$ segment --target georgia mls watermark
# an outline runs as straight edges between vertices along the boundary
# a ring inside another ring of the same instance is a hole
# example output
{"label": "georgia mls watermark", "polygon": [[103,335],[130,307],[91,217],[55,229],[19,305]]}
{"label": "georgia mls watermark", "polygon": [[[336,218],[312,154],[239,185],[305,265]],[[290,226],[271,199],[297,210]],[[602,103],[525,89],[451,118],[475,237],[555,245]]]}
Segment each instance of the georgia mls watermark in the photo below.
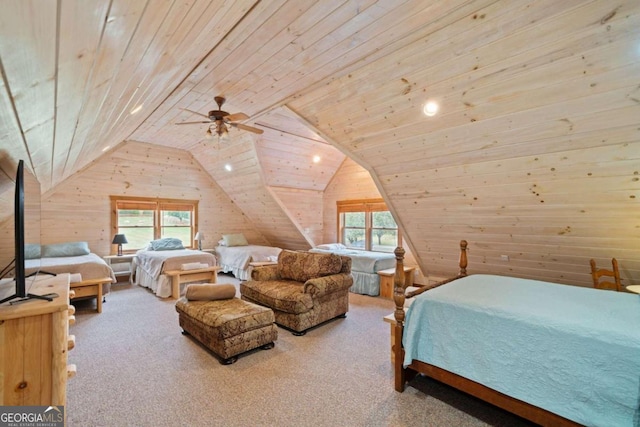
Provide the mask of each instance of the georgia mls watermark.
{"label": "georgia mls watermark", "polygon": [[64,427],[64,406],[0,406],[0,427]]}

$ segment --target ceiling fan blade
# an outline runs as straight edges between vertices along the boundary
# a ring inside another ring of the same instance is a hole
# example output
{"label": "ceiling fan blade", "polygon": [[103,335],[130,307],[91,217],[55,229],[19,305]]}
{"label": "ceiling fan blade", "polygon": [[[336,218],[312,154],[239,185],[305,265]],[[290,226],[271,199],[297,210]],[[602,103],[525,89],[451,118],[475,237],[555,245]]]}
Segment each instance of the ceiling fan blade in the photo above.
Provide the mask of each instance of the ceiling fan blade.
{"label": "ceiling fan blade", "polygon": [[190,110],[185,108],[185,109],[182,110],[187,111],[193,114],[200,115],[198,116],[204,117],[208,119],[210,118],[207,115],[197,112]]}
{"label": "ceiling fan blade", "polygon": [[240,121],[249,119],[249,116],[244,113],[239,112],[239,113],[232,114],[225,116],[225,120],[233,122],[234,121]]}
{"label": "ceiling fan blade", "polygon": [[236,127],[240,129],[258,134],[262,134],[264,131],[261,129],[238,123],[230,123],[231,126]]}
{"label": "ceiling fan blade", "polygon": [[193,124],[208,124],[212,123],[209,119],[208,121],[204,121],[186,122],[181,122],[175,123],[176,125]]}

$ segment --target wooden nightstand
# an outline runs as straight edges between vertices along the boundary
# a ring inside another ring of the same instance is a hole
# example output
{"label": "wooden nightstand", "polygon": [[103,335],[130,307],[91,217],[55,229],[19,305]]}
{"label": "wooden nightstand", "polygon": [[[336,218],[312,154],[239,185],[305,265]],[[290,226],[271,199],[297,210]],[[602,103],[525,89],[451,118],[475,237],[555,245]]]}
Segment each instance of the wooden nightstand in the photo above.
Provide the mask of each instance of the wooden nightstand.
{"label": "wooden nightstand", "polygon": [[[391,269],[382,270],[378,272],[380,279],[380,297],[392,299],[393,295],[395,268],[389,268]],[[405,279],[405,283],[409,286],[413,285],[415,267],[408,266],[404,266]]]}
{"label": "wooden nightstand", "polygon": [[135,255],[133,254],[125,254],[120,256],[116,255],[108,255],[103,257],[107,264],[112,267],[116,264],[127,264],[127,268],[124,270],[114,270],[115,277],[124,276],[129,276],[129,282],[133,284],[133,266],[132,262]]}

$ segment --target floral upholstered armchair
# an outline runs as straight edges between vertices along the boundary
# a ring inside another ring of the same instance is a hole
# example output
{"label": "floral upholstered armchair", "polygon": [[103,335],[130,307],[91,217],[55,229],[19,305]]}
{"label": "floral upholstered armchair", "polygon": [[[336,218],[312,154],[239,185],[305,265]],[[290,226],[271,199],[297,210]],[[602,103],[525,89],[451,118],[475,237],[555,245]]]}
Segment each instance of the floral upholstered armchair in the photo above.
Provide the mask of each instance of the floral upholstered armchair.
{"label": "floral upholstered armchair", "polygon": [[351,258],[334,254],[323,254],[283,250],[279,255],[277,265],[269,265],[255,268],[252,272],[252,280],[239,284],[242,299],[271,308],[275,316],[275,323],[289,329],[296,335],[304,335],[307,329],[337,317],[345,317],[349,307],[349,289],[353,283],[351,272]]}

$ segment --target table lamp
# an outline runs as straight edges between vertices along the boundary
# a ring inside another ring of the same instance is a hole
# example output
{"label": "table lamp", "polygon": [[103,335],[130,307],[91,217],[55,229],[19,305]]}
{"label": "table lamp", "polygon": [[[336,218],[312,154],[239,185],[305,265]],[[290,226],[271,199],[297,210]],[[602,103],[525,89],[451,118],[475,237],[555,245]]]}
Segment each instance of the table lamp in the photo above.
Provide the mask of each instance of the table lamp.
{"label": "table lamp", "polygon": [[122,250],[122,246],[123,244],[127,244],[128,242],[124,234],[116,234],[112,240],[112,244],[117,244],[118,246],[117,256],[121,256],[123,255]]}
{"label": "table lamp", "polygon": [[205,238],[203,233],[201,232],[197,232],[194,238],[198,243],[198,250],[202,250],[202,242],[204,239]]}

